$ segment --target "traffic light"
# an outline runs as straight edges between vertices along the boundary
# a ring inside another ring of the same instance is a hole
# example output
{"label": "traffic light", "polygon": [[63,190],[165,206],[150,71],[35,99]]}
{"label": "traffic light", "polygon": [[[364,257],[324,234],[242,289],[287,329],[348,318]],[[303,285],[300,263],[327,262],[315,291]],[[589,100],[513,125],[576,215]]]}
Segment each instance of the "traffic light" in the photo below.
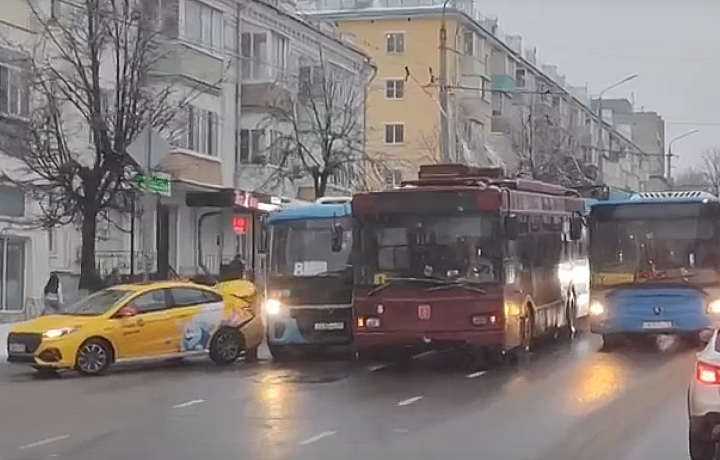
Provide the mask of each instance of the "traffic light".
{"label": "traffic light", "polygon": [[247,221],[245,217],[234,217],[233,220],[233,228],[234,232],[238,234],[242,234],[246,233],[247,229]]}

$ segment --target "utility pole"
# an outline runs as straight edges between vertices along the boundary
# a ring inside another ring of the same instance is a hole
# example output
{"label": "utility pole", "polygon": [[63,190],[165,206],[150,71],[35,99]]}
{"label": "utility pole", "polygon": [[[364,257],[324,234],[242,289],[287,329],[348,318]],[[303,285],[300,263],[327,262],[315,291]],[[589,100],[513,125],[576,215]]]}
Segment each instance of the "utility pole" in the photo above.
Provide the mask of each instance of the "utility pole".
{"label": "utility pole", "polygon": [[451,0],[445,0],[443,4],[440,30],[439,37],[439,63],[440,67],[439,74],[439,92],[441,111],[441,154],[443,162],[452,162],[450,151],[450,132],[448,112],[448,96],[447,65],[447,42],[446,13],[447,4]]}

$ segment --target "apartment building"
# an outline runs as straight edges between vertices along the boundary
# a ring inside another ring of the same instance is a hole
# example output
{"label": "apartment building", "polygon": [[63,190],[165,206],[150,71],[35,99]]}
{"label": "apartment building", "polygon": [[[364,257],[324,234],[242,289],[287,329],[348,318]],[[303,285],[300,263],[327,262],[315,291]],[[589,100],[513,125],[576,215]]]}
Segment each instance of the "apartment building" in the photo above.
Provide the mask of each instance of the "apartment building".
{"label": "apartment building", "polygon": [[563,168],[575,169],[574,175],[583,180],[601,180],[606,157],[609,170],[607,176],[615,187],[640,186],[634,175],[637,164],[615,168],[616,158],[626,158],[640,149],[632,141],[608,123],[603,123],[591,109],[586,89],[570,87],[556,66],[542,64],[537,57],[537,51],[524,48],[521,36],[506,35],[498,26],[497,18],[487,17],[477,11],[472,0],[407,0],[305,0],[300,6],[309,16],[335,20],[342,31],[352,35],[378,65],[379,75],[370,97],[368,120],[371,131],[369,148],[392,154],[401,166],[387,177],[387,185],[392,185],[407,175],[414,175],[417,165],[429,161],[440,161],[440,102],[439,93],[441,54],[438,36],[444,23],[447,33],[447,81],[449,96],[449,128],[452,138],[450,157],[455,160],[488,164],[501,162],[510,169],[528,167],[528,162],[542,163],[550,158],[542,158],[542,149],[554,159],[559,149],[565,151]]}
{"label": "apartment building", "polygon": [[[442,3],[416,1],[319,0],[302,2],[299,6],[308,17],[334,21],[342,32],[350,37],[369,54],[378,68],[378,74],[370,88],[368,98],[368,151],[382,156],[387,163],[384,185],[391,186],[416,175],[419,164],[442,161],[441,103],[438,88],[442,55],[439,49],[438,32],[444,22],[447,32],[447,49],[445,55],[447,66],[449,137],[449,158],[470,163],[487,164],[489,160],[484,141],[491,124],[491,83],[490,64],[485,42],[479,27],[468,14],[457,8],[449,7],[444,16]],[[464,2],[462,7],[471,9],[471,2]]]}
{"label": "apartment building", "polygon": [[[49,275],[48,260],[48,239],[45,231],[26,227],[39,213],[38,205],[15,187],[3,183],[0,187],[0,322],[12,320],[21,315],[25,307],[32,308],[31,301],[40,299],[43,287]],[[23,81],[23,70],[19,60],[19,48],[30,41],[32,24],[27,2],[23,0],[7,0],[0,12],[0,37],[4,38],[0,45],[0,137],[8,130],[14,130],[17,123],[22,123],[29,116],[30,97]],[[7,173],[18,167],[13,159],[0,151],[0,171]]]}
{"label": "apartment building", "polygon": [[[638,145],[645,154],[643,161],[647,166],[648,174],[652,176],[666,177],[667,160],[665,142],[665,121],[658,113],[650,111],[636,110],[633,103],[627,99],[603,99],[602,106],[604,119],[616,126],[626,126],[632,133],[631,139]],[[597,111],[598,102],[596,98],[592,102],[593,110]]]}
{"label": "apartment building", "polygon": [[[181,274],[195,273],[202,268],[216,273],[221,264],[239,254],[249,262],[254,259],[255,243],[252,238],[261,213],[275,208],[283,197],[295,198],[304,180],[271,182],[267,178],[279,168],[269,150],[272,131],[288,128],[267,122],[268,103],[281,89],[287,101],[295,98],[308,70],[323,63],[329,67],[342,69],[362,92],[371,67],[365,54],[340,36],[329,24],[316,25],[298,17],[291,2],[239,2],[232,0],[143,0],[144,13],[156,21],[162,33],[163,58],[155,63],[149,74],[153,85],[173,85],[178,97],[190,100],[185,112],[178,117],[172,138],[166,138],[164,133],[152,133],[154,144],[166,153],[159,166],[173,177],[171,196],[162,197],[157,206],[138,199],[134,226],[129,216],[112,215],[110,221],[99,221],[96,242],[97,264],[102,274],[118,267],[122,272],[141,271],[148,262],[151,271],[168,265]],[[70,226],[43,233],[43,268],[49,265],[52,269],[71,274],[80,272],[80,235],[76,228]],[[60,18],[76,5],[63,0],[44,0],[39,7],[42,14]],[[197,192],[216,193],[217,204],[187,206]],[[78,151],[91,148],[90,136],[82,134],[74,138]],[[33,18],[26,10],[20,21],[32,37]],[[247,219],[247,231],[232,229],[237,218]],[[20,15],[17,8],[6,14]],[[134,238],[127,232],[133,226]],[[25,0],[11,0],[26,5]],[[226,197],[236,197],[228,203]]]}

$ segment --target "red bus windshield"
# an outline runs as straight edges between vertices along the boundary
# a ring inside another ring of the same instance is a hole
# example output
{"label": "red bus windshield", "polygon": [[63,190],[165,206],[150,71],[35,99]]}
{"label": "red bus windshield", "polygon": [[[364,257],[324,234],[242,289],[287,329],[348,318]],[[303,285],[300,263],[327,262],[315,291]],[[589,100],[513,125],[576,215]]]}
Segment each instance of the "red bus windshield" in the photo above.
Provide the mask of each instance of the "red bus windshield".
{"label": "red bus windshield", "polygon": [[378,273],[391,278],[428,278],[451,281],[460,280],[471,283],[497,283],[501,281],[503,245],[499,236],[500,220],[498,214],[473,212],[450,215],[424,215],[390,214],[369,217],[363,216],[358,217],[359,249],[356,262],[357,284],[370,286]]}

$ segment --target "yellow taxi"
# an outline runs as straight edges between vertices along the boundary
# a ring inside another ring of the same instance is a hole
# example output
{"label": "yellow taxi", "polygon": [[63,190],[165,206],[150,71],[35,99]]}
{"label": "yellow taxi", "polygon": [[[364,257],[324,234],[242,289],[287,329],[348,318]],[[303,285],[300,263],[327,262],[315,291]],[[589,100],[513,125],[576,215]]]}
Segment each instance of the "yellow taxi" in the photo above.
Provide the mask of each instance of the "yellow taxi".
{"label": "yellow taxi", "polygon": [[99,291],[63,309],[61,314],[41,317],[15,327],[8,335],[7,344],[8,362],[25,363],[40,371],[52,371],[74,369],[84,375],[101,375],[112,365],[118,363],[180,358],[206,353],[217,365],[226,365],[236,362],[242,354],[247,362],[257,360],[257,350],[263,340],[264,330],[261,318],[257,310],[257,291],[252,283],[242,280],[232,280],[212,287],[188,282],[157,282],[145,284],[121,285]]}

